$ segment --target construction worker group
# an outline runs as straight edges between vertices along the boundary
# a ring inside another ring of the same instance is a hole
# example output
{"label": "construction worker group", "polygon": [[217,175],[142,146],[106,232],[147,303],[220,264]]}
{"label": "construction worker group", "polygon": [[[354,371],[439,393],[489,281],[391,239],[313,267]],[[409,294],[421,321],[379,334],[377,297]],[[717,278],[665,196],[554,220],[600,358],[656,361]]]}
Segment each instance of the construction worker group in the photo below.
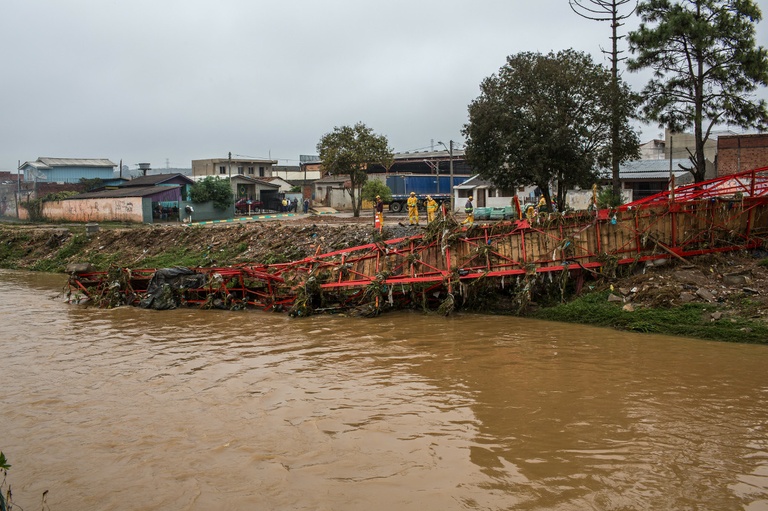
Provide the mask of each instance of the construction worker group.
{"label": "construction worker group", "polygon": [[[406,202],[409,224],[419,226],[419,200],[415,192],[411,192]],[[439,204],[433,199],[431,195],[427,195],[424,204],[427,214],[427,222],[430,223],[436,219],[439,209]],[[467,216],[463,223],[474,223],[474,216],[473,197],[469,196],[465,206],[465,212]],[[376,196],[375,213],[379,225],[383,225],[383,202],[380,196]]]}
{"label": "construction worker group", "polygon": [[[415,192],[410,192],[410,195],[406,202],[408,211],[409,225],[419,225],[418,205],[419,201]],[[435,220],[439,206],[437,202],[428,194],[424,202],[427,212],[427,222],[430,223]]]}

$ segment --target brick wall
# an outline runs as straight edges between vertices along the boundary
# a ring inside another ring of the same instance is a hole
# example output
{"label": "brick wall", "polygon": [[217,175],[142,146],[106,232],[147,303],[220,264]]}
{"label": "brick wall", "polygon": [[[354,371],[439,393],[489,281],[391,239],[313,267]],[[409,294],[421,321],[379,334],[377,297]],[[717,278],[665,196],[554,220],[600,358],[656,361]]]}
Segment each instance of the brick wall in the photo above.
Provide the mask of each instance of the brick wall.
{"label": "brick wall", "polygon": [[717,171],[717,177],[768,166],[768,134],[721,136],[718,138]]}

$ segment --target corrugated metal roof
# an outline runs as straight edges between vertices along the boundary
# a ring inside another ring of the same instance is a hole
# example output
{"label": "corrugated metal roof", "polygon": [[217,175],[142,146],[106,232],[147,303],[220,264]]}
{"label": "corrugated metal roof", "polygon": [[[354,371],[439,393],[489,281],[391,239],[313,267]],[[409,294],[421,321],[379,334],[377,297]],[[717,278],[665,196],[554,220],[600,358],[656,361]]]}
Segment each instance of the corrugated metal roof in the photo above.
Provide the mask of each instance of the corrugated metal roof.
{"label": "corrugated metal roof", "polygon": [[179,173],[175,173],[171,174],[161,174],[149,175],[137,177],[120,185],[121,186],[126,187],[147,186],[160,184],[174,179],[175,178],[180,178],[189,184],[194,184],[193,180]]}
{"label": "corrugated metal roof", "polygon": [[[626,172],[621,172],[620,175],[621,180],[639,179],[658,180],[668,179],[670,175],[669,169],[662,171],[648,171]],[[676,179],[691,174],[687,171],[678,170],[673,172]]]}
{"label": "corrugated metal roof", "polygon": [[487,187],[493,185],[490,181],[483,179],[478,174],[473,176],[459,185],[455,185],[454,188],[459,189],[472,189],[480,187]]}
{"label": "corrugated metal roof", "polygon": [[39,157],[37,161],[42,163],[50,167],[63,166],[90,167],[116,167],[117,165],[108,159],[91,159],[87,158],[83,159],[75,158],[61,158]]}
{"label": "corrugated metal roof", "polygon": [[162,194],[180,188],[179,184],[159,187],[158,186],[136,187],[122,187],[115,189],[110,189],[84,193],[70,197],[64,200],[71,200],[93,198],[113,198],[136,197],[145,197],[157,194]]}
{"label": "corrugated metal roof", "polygon": [[[659,180],[669,178],[670,170],[670,160],[654,159],[650,160],[638,160],[627,162],[621,165],[619,171],[619,176],[621,180]],[[672,165],[673,173],[677,179],[690,174],[690,171],[680,170],[680,165],[690,166],[690,160],[684,157],[679,159],[672,159]],[[600,176],[604,179],[611,179],[611,173],[610,169],[605,168],[600,170]]]}
{"label": "corrugated metal roof", "polygon": [[[396,160],[425,159],[436,158],[449,158],[450,154],[448,150],[436,150],[434,151],[421,151],[398,153],[394,153],[393,157]],[[453,153],[453,159],[464,159],[464,150],[454,148]]]}
{"label": "corrugated metal roof", "polygon": [[[637,160],[624,163],[620,167],[620,172],[624,172],[665,171],[669,174],[670,164],[670,160],[654,159],[649,159],[647,160]],[[690,166],[690,162],[687,158],[671,159],[673,172],[680,170],[679,164],[680,165]]]}
{"label": "corrugated metal roof", "polygon": [[256,178],[244,175],[237,175],[232,177],[232,181],[239,182],[253,183],[257,184],[261,186],[269,187],[277,189],[280,188],[280,185],[269,182],[269,178],[264,177]]}

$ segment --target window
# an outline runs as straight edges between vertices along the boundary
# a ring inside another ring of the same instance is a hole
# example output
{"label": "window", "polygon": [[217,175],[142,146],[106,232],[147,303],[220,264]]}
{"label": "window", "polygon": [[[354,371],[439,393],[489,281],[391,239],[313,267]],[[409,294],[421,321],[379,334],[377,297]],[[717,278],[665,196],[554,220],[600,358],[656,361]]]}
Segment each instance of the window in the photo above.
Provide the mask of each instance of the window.
{"label": "window", "polygon": [[254,168],[255,167],[252,166],[248,167],[248,173],[249,175],[253,175],[254,173]]}
{"label": "window", "polygon": [[244,167],[240,166],[238,166],[238,173],[239,175],[243,175],[244,173]]}
{"label": "window", "polygon": [[261,177],[265,177],[265,170],[264,166],[259,166],[259,176]]}
{"label": "window", "polygon": [[219,173],[222,174],[226,174],[226,167],[224,166],[220,166],[219,169]]}

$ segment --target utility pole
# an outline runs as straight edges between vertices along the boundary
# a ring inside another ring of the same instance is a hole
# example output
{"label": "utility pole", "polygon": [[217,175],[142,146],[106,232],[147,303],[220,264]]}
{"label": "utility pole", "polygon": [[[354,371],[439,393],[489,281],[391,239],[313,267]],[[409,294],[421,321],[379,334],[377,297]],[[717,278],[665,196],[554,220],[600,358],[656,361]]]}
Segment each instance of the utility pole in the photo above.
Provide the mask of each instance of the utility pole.
{"label": "utility pole", "polygon": [[16,202],[16,218],[19,219],[19,203],[21,196],[20,187],[21,171],[21,167],[20,160],[18,160],[17,171],[17,190],[15,204]]}
{"label": "utility pole", "polygon": [[[621,197],[620,164],[621,126],[621,117],[619,109],[619,82],[618,63],[625,59],[619,55],[625,52],[618,50],[618,41],[625,36],[618,34],[618,28],[624,25],[623,21],[632,16],[637,8],[637,0],[569,0],[569,5],[574,12],[583,18],[595,21],[609,21],[611,25],[611,38],[612,45],[611,52],[602,49],[603,53],[609,54],[611,65],[611,74],[612,78],[611,85],[611,155],[612,187],[615,201]],[[626,4],[634,4],[630,12],[621,14],[620,10]]]}
{"label": "utility pole", "polygon": [[453,214],[455,210],[454,199],[454,168],[453,161],[454,141],[450,139],[449,144],[450,147],[449,152],[449,157],[450,179],[450,197],[451,213]]}
{"label": "utility pole", "polygon": [[228,154],[228,174],[230,181],[232,176],[231,171],[231,150]]}
{"label": "utility pole", "polygon": [[[454,211],[454,168],[453,163],[454,141],[449,139],[449,146],[446,146],[446,144],[440,141],[436,142],[441,145],[447,149],[449,153],[449,162],[450,184],[450,201],[451,213],[455,212]],[[438,184],[439,182],[439,172],[438,174]]]}

